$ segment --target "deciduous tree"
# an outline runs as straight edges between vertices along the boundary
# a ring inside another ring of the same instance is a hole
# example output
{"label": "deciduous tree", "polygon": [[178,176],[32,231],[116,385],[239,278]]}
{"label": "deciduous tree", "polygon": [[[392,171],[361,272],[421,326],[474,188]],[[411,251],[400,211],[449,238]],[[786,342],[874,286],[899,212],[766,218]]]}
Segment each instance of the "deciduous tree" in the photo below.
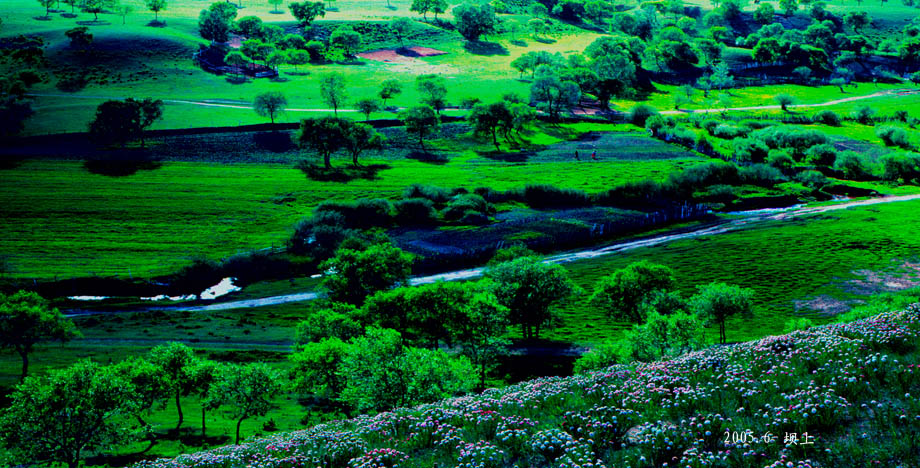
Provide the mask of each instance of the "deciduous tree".
{"label": "deciduous tree", "polygon": [[342,106],[347,98],[347,93],[345,79],[343,75],[339,73],[330,73],[321,77],[320,82],[320,93],[321,97],[326,104],[333,108],[335,114],[337,117],[337,109]]}
{"label": "deciduous tree", "polygon": [[236,421],[236,428],[235,445],[240,443],[240,431],[242,422],[250,418],[265,416],[271,409],[275,408],[274,399],[282,390],[280,372],[264,363],[251,363],[246,365],[229,365],[219,371],[216,381],[211,385],[209,398],[215,406],[227,407],[229,417]]}
{"label": "deciduous tree", "polygon": [[753,309],[753,290],[723,283],[714,282],[709,284],[698,286],[698,293],[689,300],[691,308],[700,318],[719,325],[720,343],[726,343],[726,337],[725,322],[728,317],[739,314],[750,314]]}
{"label": "deciduous tree", "polygon": [[547,264],[534,257],[524,257],[518,259],[492,266],[485,271],[484,276],[494,282],[493,292],[498,299],[499,303],[509,309],[509,318],[511,323],[521,326],[522,335],[525,339],[532,338],[539,338],[541,329],[552,325],[554,314],[553,308],[578,290],[568,277],[564,268],[555,264]]}
{"label": "deciduous tree", "polygon": [[30,463],[53,462],[63,463],[70,468],[78,468],[87,455],[104,447],[123,444],[136,439],[139,432],[129,425],[137,408],[131,383],[116,373],[88,360],[82,360],[65,369],[53,370],[41,377],[29,377],[12,392],[9,403],[0,416],[0,442],[17,456],[17,461]]}
{"label": "deciduous tree", "polygon": [[254,111],[261,117],[269,117],[273,125],[275,117],[282,113],[288,104],[285,96],[281,92],[275,91],[258,94],[254,100],[253,107]]}
{"label": "deciduous tree", "polygon": [[340,249],[333,258],[326,261],[320,266],[324,271],[331,270],[332,274],[326,275],[323,280],[323,285],[332,300],[358,305],[362,304],[367,296],[408,282],[413,256],[390,244],[373,245],[362,251],[347,249]]}
{"label": "deciduous tree", "polygon": [[51,308],[48,302],[36,293],[23,291],[8,295],[0,294],[0,347],[9,348],[19,354],[22,362],[20,379],[24,380],[28,374],[29,356],[36,344],[55,341],[65,343],[80,336],[72,321],[64,316],[55,308]]}

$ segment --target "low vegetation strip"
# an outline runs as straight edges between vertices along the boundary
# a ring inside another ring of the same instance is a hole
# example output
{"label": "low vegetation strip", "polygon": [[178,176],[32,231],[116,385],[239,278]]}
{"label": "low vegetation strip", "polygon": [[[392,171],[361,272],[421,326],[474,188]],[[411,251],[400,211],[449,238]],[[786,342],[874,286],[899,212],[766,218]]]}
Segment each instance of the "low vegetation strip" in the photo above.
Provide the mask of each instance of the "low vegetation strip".
{"label": "low vegetation strip", "polygon": [[915,442],[920,434],[920,404],[914,396],[920,389],[917,342],[920,337],[920,306],[913,305],[902,311],[885,313],[854,322],[828,325],[740,344],[707,349],[666,361],[621,365],[567,378],[545,378],[436,403],[321,425],[196,454],[139,463],[135,468],[210,468],[244,466],[283,468],[302,466],[345,467],[420,467],[441,466],[486,467],[534,466],[587,467],[781,467],[916,466],[920,459]]}

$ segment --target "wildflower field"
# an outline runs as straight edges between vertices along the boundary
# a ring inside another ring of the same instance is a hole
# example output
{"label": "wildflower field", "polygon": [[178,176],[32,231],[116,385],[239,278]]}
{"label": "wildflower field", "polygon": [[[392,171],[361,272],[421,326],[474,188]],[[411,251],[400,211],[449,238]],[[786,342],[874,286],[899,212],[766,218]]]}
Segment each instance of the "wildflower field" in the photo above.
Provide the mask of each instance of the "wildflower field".
{"label": "wildflower field", "polygon": [[920,307],[913,305],[902,311],[884,313],[855,322],[827,325],[756,341],[707,349],[666,361],[613,366],[600,371],[566,378],[544,378],[441,402],[330,423],[215,450],[137,464],[134,468],[256,468],[333,467],[347,468],[455,466],[465,468],[485,468],[539,466],[600,468],[683,467],[912,467],[920,463],[917,447],[920,435],[920,373],[917,344],[920,333]]}

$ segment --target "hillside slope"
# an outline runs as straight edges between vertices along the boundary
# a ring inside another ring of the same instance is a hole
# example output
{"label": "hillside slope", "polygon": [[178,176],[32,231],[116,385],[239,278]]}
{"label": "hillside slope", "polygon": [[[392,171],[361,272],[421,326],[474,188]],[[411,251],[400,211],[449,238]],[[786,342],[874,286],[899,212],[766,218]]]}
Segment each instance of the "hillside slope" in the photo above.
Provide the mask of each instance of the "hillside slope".
{"label": "hillside slope", "polygon": [[[434,404],[342,421],[168,460],[140,463],[137,468],[324,467],[435,467],[492,468],[518,466],[600,467],[920,467],[920,403],[914,395],[920,394],[920,354],[917,347],[920,330],[920,304],[849,324],[834,324],[751,342],[709,349],[662,362],[613,366],[601,372],[565,378],[545,378]],[[794,432],[798,444],[783,441]]]}

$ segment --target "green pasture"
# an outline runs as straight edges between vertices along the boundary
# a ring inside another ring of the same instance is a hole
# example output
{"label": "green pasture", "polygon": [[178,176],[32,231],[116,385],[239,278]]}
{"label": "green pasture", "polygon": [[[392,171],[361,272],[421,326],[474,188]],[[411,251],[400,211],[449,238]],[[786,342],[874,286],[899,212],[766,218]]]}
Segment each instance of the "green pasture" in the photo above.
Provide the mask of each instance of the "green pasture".
{"label": "green pasture", "polygon": [[[170,160],[128,176],[114,177],[91,173],[80,161],[26,160],[14,167],[0,170],[0,214],[6,222],[0,224],[0,251],[11,267],[10,277],[44,279],[107,275],[146,277],[170,273],[200,257],[217,259],[245,251],[283,245],[294,225],[322,201],[377,197],[398,198],[406,186],[415,183],[472,189],[483,185],[501,191],[530,184],[548,184],[597,192],[628,181],[649,178],[662,179],[675,170],[706,160],[675,146],[666,145],[636,133],[625,133],[637,153],[643,149],[637,138],[655,150],[656,159],[642,160],[615,157],[615,151],[601,152],[601,161],[579,164],[563,157],[510,162],[478,156],[474,149],[494,147],[481,142],[434,142],[441,147],[451,146],[459,150],[447,163],[431,163],[408,159],[376,159],[371,154],[362,161],[367,165],[381,164],[383,168],[371,179],[357,179],[347,183],[311,181],[291,164],[235,164]],[[536,134],[533,139],[545,145],[573,137],[586,130],[608,128],[581,124]],[[339,166],[347,164],[343,159],[334,161]]]}
{"label": "green pasture", "polygon": [[858,301],[867,299],[850,280],[863,278],[858,270],[888,271],[893,277],[916,277],[917,271],[896,268],[905,261],[915,261],[920,254],[920,233],[908,228],[920,222],[920,200],[861,207],[764,223],[745,229],[724,234],[677,241],[665,245],[639,249],[567,264],[570,273],[587,292],[581,300],[566,308],[562,316],[563,326],[549,333],[550,338],[563,341],[592,343],[619,336],[626,324],[610,322],[598,309],[585,302],[594,283],[601,277],[638,260],[647,260],[672,267],[684,296],[692,295],[696,285],[717,281],[749,287],[755,291],[755,313],[749,317],[732,317],[727,323],[729,341],[743,341],[781,332],[786,321],[795,316],[807,316],[817,323],[828,321],[833,316],[803,307],[797,312],[794,302],[825,295],[844,301]]}

